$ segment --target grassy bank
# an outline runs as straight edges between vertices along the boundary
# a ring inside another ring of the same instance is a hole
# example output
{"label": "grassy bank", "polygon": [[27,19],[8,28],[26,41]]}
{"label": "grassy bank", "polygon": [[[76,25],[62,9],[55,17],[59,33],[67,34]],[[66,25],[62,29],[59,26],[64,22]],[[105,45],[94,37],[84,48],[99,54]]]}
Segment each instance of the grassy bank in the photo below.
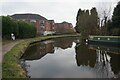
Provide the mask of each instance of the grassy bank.
{"label": "grassy bank", "polygon": [[54,38],[61,37],[76,36],[80,36],[75,34],[73,35],[62,35],[48,36],[39,37],[27,39],[24,40],[18,44],[14,46],[11,50],[4,55],[2,69],[2,77],[5,78],[25,78],[26,77],[26,73],[23,69],[20,64],[20,58],[23,54],[26,49],[29,45],[31,43],[33,43],[38,41]]}

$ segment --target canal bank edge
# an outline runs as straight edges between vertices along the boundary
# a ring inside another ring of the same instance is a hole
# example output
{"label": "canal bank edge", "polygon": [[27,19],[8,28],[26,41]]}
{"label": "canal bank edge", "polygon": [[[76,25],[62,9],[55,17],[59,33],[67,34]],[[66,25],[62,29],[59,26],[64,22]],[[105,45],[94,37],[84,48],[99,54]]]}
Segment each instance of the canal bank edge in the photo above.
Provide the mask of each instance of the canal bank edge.
{"label": "canal bank edge", "polygon": [[70,34],[68,35],[61,35],[47,36],[32,38],[23,40],[23,41],[17,44],[8,52],[4,55],[2,66],[2,78],[27,78],[27,74],[25,70],[21,67],[20,62],[20,60],[21,56],[22,56],[29,45],[34,43],[49,39],[57,38],[62,37],[76,37],[81,35],[79,34]]}

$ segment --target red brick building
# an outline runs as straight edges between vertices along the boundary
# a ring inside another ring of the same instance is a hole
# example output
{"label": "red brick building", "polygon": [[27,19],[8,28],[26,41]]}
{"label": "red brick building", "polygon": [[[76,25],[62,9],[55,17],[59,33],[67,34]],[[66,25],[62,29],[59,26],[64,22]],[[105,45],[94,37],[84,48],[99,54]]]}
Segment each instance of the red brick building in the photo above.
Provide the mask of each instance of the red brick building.
{"label": "red brick building", "polygon": [[64,22],[60,23],[55,23],[55,28],[54,26],[56,33],[57,34],[66,33],[70,33],[75,32],[75,31],[72,24],[67,22]]}
{"label": "red brick building", "polygon": [[54,24],[55,24],[54,20],[48,20],[45,22],[44,35],[51,34],[55,33],[54,32]]}
{"label": "red brick building", "polygon": [[40,15],[36,14],[15,14],[11,16],[13,18],[19,20],[27,21],[32,22],[35,26],[37,31],[36,34],[38,35],[42,35],[53,34],[54,32],[54,20],[48,20],[44,17]]}
{"label": "red brick building", "polygon": [[36,28],[37,32],[36,30],[36,35],[45,35],[57,33],[56,34],[68,33],[75,32],[75,31],[71,23],[65,22],[59,23],[55,23],[54,20],[49,20],[42,16],[37,14],[15,14],[11,16],[11,17],[15,19],[24,21],[28,21],[34,24]]}

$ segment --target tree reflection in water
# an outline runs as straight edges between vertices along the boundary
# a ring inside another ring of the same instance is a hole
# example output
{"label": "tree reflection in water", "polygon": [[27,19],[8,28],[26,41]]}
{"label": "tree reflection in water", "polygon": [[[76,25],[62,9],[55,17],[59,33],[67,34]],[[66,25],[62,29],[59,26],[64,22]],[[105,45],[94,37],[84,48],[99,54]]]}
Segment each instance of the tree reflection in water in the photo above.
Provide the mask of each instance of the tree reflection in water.
{"label": "tree reflection in water", "polygon": [[90,50],[89,51],[88,46],[85,45],[85,43],[81,43],[80,46],[78,43],[76,46],[76,58],[77,64],[78,66],[83,65],[87,65],[85,66],[90,65],[88,66],[94,67],[96,62],[96,57],[95,50]]}
{"label": "tree reflection in water", "polygon": [[120,53],[116,52],[114,52],[119,54],[117,54],[111,53],[104,50],[98,49],[94,47],[92,47],[92,48],[86,45],[84,44],[86,43],[80,43],[82,44],[77,44],[75,48],[76,50],[76,62],[78,66],[85,66],[83,65],[88,66],[90,66],[92,71],[93,71],[101,77],[105,78],[108,77],[108,78],[115,77],[120,77],[120,63],[119,65],[120,57]]}
{"label": "tree reflection in water", "polygon": [[[51,40],[43,41],[34,45],[30,45],[23,56],[22,55],[21,61],[21,65],[27,70],[28,70],[28,75],[30,76],[35,74],[33,73],[36,73],[42,75],[42,74],[38,71],[42,69],[47,72],[46,73],[45,76],[48,72],[48,74],[52,74],[53,73],[48,71],[50,70],[48,69],[53,69],[53,67],[58,71],[62,72],[63,69],[63,74],[66,72],[64,72],[66,68],[62,66],[62,68],[60,64],[59,66],[55,63],[51,63],[52,62],[50,61],[45,60],[48,59],[53,60],[50,58],[53,58],[58,64],[61,63],[67,62],[65,64],[69,66],[71,68],[68,70],[73,70],[72,73],[76,73],[72,75],[76,76],[77,74],[78,78],[81,74],[85,75],[84,71],[90,73],[91,75],[88,74],[87,76],[100,78],[107,78],[116,77],[120,77],[120,63],[119,65],[120,57],[120,50],[115,48],[111,48],[102,46],[102,49],[101,46],[95,46],[87,44],[87,46],[85,42],[79,42],[81,41],[77,38],[56,38]],[[71,49],[75,51],[63,53],[60,51],[64,51],[68,49]],[[51,67],[48,65],[47,64],[48,67],[45,66],[44,61],[46,61],[51,64],[49,65],[54,65]],[[37,69],[31,66],[36,65],[37,65],[38,69],[36,72],[32,69]],[[41,58],[42,58],[43,61],[41,63],[43,64],[38,65]],[[40,68],[40,66],[44,66],[46,67],[44,70],[44,67]],[[72,59],[73,56],[75,55],[75,59]],[[52,75],[56,76],[57,73],[55,73]],[[57,49],[60,52],[58,53],[57,54]],[[53,54],[51,56],[47,55],[49,54]],[[37,64],[34,64],[34,60],[36,62]],[[71,59],[71,63],[69,65],[69,63]],[[63,75],[61,76],[66,76],[67,78],[67,75]],[[67,55],[68,53],[72,53],[68,55]],[[74,48],[73,45],[73,41],[74,43]],[[77,62],[77,66],[75,66],[76,64]],[[47,57],[45,56],[46,54],[47,56]],[[31,75],[29,75],[30,72]],[[55,57],[56,55],[56,59]],[[34,77],[33,75],[32,77]],[[55,67],[56,66],[58,67]]]}
{"label": "tree reflection in water", "polygon": [[55,47],[63,49],[71,48],[72,46],[72,42],[78,42],[77,39],[78,38],[73,38],[70,37],[66,38],[58,38],[50,40],[44,41],[41,42],[33,45],[30,45],[27,50],[26,50],[24,55],[22,56],[22,60],[24,58],[26,60],[36,60],[40,59],[47,54],[54,54],[55,48]]}

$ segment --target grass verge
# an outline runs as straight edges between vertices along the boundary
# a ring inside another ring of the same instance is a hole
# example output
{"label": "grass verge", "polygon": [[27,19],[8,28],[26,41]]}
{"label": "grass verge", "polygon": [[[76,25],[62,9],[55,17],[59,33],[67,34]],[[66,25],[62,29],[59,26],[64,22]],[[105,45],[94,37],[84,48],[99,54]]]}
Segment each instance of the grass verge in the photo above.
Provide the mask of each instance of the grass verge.
{"label": "grass verge", "polygon": [[26,49],[29,45],[29,44],[39,41],[53,38],[64,37],[70,37],[71,35],[71,37],[75,36],[79,36],[79,34],[74,34],[70,35],[61,35],[47,36],[32,38],[23,40],[23,41],[16,45],[8,52],[4,55],[2,66],[2,77],[5,78],[26,78],[26,73],[23,69],[20,64],[20,58],[24,53]]}

